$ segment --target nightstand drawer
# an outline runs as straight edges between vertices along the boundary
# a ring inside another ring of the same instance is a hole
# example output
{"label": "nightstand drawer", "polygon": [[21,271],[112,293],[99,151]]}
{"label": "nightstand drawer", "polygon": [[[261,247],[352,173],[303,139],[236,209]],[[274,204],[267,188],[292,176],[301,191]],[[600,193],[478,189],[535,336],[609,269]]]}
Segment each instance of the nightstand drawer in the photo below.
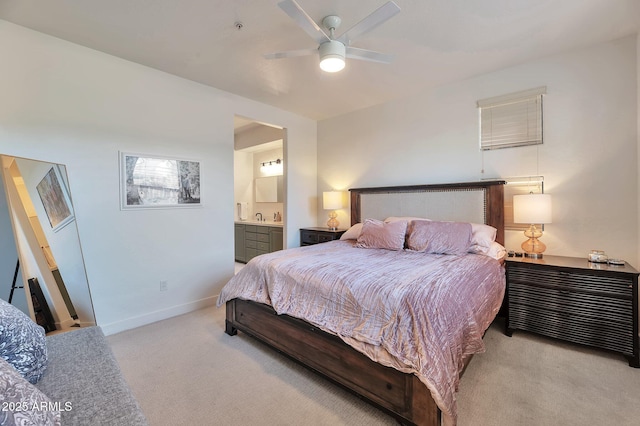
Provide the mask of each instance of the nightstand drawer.
{"label": "nightstand drawer", "polygon": [[319,234],[315,232],[307,231],[303,230],[302,232],[301,230],[301,243],[303,244],[307,244],[311,245],[316,244],[319,242]]}
{"label": "nightstand drawer", "polygon": [[331,241],[335,239],[333,235],[320,234],[317,238],[318,243],[326,242]]}
{"label": "nightstand drawer", "polygon": [[607,322],[606,317],[598,320],[569,315],[549,310],[541,310],[522,305],[516,310],[509,312],[509,323],[512,328],[529,331],[575,343],[616,351],[628,356],[634,356],[633,329],[632,325],[625,325],[612,322]]}
{"label": "nightstand drawer", "polygon": [[519,284],[515,282],[510,282],[509,289],[509,300],[510,314],[514,312],[518,305],[526,305],[530,307],[550,310],[568,315],[576,315],[586,319],[600,320],[605,318],[607,322],[617,322],[632,327],[633,319],[630,313],[633,307],[631,298],[620,298],[608,297],[597,294],[570,291],[552,288],[545,288]]}
{"label": "nightstand drawer", "polygon": [[529,284],[580,292],[598,293],[613,296],[623,297],[631,299],[633,294],[632,286],[633,282],[631,278],[627,277],[620,277],[589,274],[577,272],[569,272],[556,269],[530,268],[518,266],[513,266],[509,268],[509,281]]}

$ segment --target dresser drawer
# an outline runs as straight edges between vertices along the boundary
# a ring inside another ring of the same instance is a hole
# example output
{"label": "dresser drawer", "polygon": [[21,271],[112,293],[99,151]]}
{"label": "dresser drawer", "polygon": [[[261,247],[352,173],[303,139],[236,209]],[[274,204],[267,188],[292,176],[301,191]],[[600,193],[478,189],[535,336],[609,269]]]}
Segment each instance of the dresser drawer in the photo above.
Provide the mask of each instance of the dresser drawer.
{"label": "dresser drawer", "polygon": [[267,231],[267,233],[257,233],[256,236],[257,241],[269,243],[270,239],[269,233],[268,232],[268,228],[264,227]]}

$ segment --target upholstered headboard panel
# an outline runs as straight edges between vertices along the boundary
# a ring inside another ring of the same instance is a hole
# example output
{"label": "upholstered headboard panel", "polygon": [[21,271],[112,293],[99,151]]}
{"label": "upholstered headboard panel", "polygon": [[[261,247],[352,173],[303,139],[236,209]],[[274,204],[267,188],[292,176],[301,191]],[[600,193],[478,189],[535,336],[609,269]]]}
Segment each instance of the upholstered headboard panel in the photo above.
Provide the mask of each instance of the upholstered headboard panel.
{"label": "upholstered headboard panel", "polygon": [[504,181],[487,181],[481,182],[430,185],[365,188],[351,189],[351,221],[352,225],[368,218],[384,219],[390,216],[407,216],[428,218],[434,220],[442,220],[484,223],[495,227],[498,231],[496,239],[499,243],[504,244]]}

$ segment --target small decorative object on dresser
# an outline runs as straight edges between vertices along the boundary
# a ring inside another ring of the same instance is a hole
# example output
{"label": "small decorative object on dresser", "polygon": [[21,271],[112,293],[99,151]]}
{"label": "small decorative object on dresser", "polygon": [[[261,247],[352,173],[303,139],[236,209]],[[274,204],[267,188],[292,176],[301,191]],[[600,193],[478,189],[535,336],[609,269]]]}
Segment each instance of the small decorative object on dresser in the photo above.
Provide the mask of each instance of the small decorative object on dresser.
{"label": "small decorative object on dresser", "polygon": [[300,228],[300,246],[307,246],[334,240],[338,240],[347,230],[329,230],[325,228],[313,227],[307,228]]}
{"label": "small decorative object on dresser", "polygon": [[542,259],[510,257],[506,259],[507,294],[506,298],[507,310],[506,333],[509,337],[516,328],[568,341],[622,353],[633,367],[640,368],[640,348],[638,332],[638,278],[639,272],[626,263],[622,265],[611,265],[604,263],[594,263],[585,258],[546,256]]}

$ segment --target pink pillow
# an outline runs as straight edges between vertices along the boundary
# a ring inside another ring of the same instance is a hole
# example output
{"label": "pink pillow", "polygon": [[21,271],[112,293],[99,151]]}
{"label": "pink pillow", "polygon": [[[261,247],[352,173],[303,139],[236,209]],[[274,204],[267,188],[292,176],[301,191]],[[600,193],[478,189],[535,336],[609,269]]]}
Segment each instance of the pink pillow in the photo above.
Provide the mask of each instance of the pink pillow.
{"label": "pink pillow", "polygon": [[357,240],[361,233],[363,225],[362,223],[357,223],[352,226],[344,233],[342,235],[339,240]]}
{"label": "pink pillow", "polygon": [[461,255],[467,253],[471,244],[472,228],[470,223],[414,220],[411,225],[407,235],[407,245],[410,250],[429,253]]}
{"label": "pink pillow", "polygon": [[379,220],[371,219],[366,219],[363,224],[361,234],[359,235],[355,246],[361,248],[376,248],[399,251],[404,249],[404,245],[407,226],[407,221],[399,221],[388,223]]}

